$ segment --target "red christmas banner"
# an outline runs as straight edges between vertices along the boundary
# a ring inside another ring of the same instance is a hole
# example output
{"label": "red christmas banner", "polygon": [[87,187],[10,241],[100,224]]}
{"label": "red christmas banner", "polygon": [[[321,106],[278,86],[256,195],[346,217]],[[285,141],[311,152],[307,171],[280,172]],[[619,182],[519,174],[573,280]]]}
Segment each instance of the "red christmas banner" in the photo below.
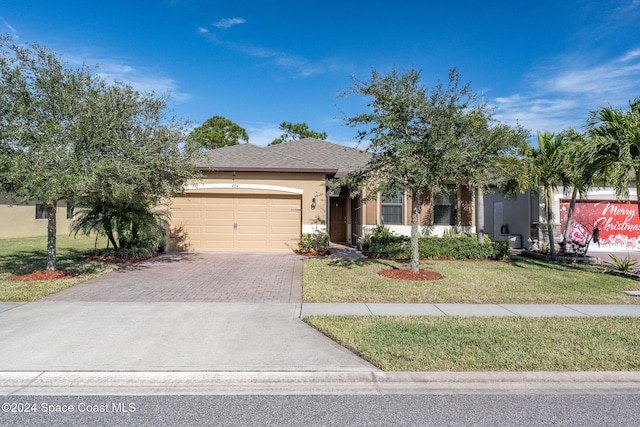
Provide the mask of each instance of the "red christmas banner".
{"label": "red christmas banner", "polygon": [[[576,203],[570,237],[571,241],[577,242],[581,244],[589,244],[589,251],[619,251],[640,250],[640,219],[638,215],[638,207],[636,203],[609,201],[577,201]],[[561,230],[564,235],[570,201],[562,200],[560,204],[560,212]]]}

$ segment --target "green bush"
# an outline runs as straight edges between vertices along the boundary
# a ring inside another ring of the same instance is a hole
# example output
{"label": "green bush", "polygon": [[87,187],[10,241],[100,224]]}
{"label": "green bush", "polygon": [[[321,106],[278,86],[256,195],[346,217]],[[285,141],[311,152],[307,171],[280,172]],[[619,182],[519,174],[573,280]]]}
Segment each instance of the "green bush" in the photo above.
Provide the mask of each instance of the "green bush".
{"label": "green bush", "polygon": [[374,258],[397,259],[409,259],[411,254],[410,238],[406,236],[400,236],[396,235],[383,225],[377,225],[372,231],[370,241],[370,253]]}
{"label": "green bush", "polygon": [[[499,260],[509,255],[509,248],[507,242],[494,242],[486,238],[483,244],[478,243],[476,234],[450,234],[440,237],[425,236],[419,238],[419,250],[420,258],[470,259],[488,259]],[[411,249],[410,236],[398,236],[390,233],[380,233],[379,237],[373,234],[371,241],[371,255],[377,258],[398,259],[409,259],[411,255]]]}
{"label": "green bush", "polygon": [[447,235],[440,237],[421,237],[419,240],[419,246],[420,256],[424,258],[470,259],[491,259],[498,260],[508,255],[509,250],[507,242],[494,242],[486,238],[484,244],[479,243],[475,234],[468,233],[457,235]]}
{"label": "green bush", "polygon": [[330,239],[328,233],[324,232],[318,232],[314,233],[306,233],[302,234],[298,245],[300,253],[307,253],[315,251],[319,252],[329,250]]}

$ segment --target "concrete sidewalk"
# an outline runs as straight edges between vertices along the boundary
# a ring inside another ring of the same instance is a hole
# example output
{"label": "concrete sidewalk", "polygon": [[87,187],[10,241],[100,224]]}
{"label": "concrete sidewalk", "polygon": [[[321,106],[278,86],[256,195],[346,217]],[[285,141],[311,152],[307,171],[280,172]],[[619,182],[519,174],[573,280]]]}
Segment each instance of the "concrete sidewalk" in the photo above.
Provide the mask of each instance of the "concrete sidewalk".
{"label": "concrete sidewalk", "polygon": [[640,305],[591,305],[569,304],[407,304],[373,303],[302,303],[301,317],[316,315],[369,315],[392,316],[509,316],[536,317],[581,317],[604,316],[625,316],[640,317]]}
{"label": "concrete sidewalk", "polygon": [[388,304],[285,304],[36,302],[32,303],[3,303],[0,307],[0,395],[199,395],[280,394],[292,395],[335,394],[445,394],[468,393],[610,393],[640,394],[640,372],[383,372],[335,343],[301,321],[300,316],[315,314],[446,315],[598,316],[605,315],[640,316],[640,306]]}
{"label": "concrete sidewalk", "polygon": [[124,303],[102,302],[56,302],[17,304],[0,313],[0,371],[278,371],[377,371],[375,367],[337,344],[300,320],[300,304],[236,303]]}

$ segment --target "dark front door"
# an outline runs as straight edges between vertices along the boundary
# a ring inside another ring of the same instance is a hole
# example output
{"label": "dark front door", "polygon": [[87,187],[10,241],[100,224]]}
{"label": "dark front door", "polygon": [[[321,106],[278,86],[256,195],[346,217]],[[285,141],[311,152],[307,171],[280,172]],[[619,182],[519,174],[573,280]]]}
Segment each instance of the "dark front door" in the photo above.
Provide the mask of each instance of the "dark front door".
{"label": "dark front door", "polygon": [[330,198],[330,226],[329,231],[331,241],[334,242],[346,243],[347,241],[347,199],[345,198]]}

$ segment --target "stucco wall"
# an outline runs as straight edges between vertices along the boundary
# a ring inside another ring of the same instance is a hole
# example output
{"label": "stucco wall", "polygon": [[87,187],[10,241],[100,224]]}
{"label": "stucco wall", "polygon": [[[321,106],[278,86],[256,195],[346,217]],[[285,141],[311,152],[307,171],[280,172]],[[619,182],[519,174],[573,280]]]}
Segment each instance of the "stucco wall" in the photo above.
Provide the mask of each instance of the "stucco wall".
{"label": "stucco wall", "polygon": [[[13,204],[9,199],[0,198],[0,238],[14,238],[43,236],[47,236],[47,219],[36,219],[36,212],[35,203],[31,204]],[[70,228],[71,220],[66,218],[66,202],[59,202],[56,216],[57,224],[57,234],[62,235],[69,234]]]}
{"label": "stucco wall", "polygon": [[[458,220],[460,224],[456,229],[463,232],[475,232],[475,224],[473,194],[464,187],[459,187],[458,192]],[[455,227],[449,226],[433,226],[433,205],[431,197],[425,197],[421,200],[420,229],[422,235],[440,235]],[[365,212],[363,225],[365,230],[369,231],[376,225],[381,223],[380,214],[381,210],[380,205],[382,199],[378,196],[377,200],[368,201],[365,205]],[[384,224],[393,232],[400,235],[410,235],[411,227],[411,197],[405,193],[403,211],[403,224]]]}
{"label": "stucco wall", "polygon": [[[484,213],[485,233],[489,235],[492,239],[505,239],[501,232],[502,226],[508,226],[508,235],[516,236],[520,236],[522,246],[527,248],[527,242],[531,235],[531,225],[538,220],[537,216],[532,213],[532,207],[537,201],[536,197],[532,199],[529,192],[522,194],[518,193],[515,198],[505,198],[503,193],[497,192],[486,192],[484,195]],[[499,208],[495,204],[502,204],[502,221],[493,216]]]}

